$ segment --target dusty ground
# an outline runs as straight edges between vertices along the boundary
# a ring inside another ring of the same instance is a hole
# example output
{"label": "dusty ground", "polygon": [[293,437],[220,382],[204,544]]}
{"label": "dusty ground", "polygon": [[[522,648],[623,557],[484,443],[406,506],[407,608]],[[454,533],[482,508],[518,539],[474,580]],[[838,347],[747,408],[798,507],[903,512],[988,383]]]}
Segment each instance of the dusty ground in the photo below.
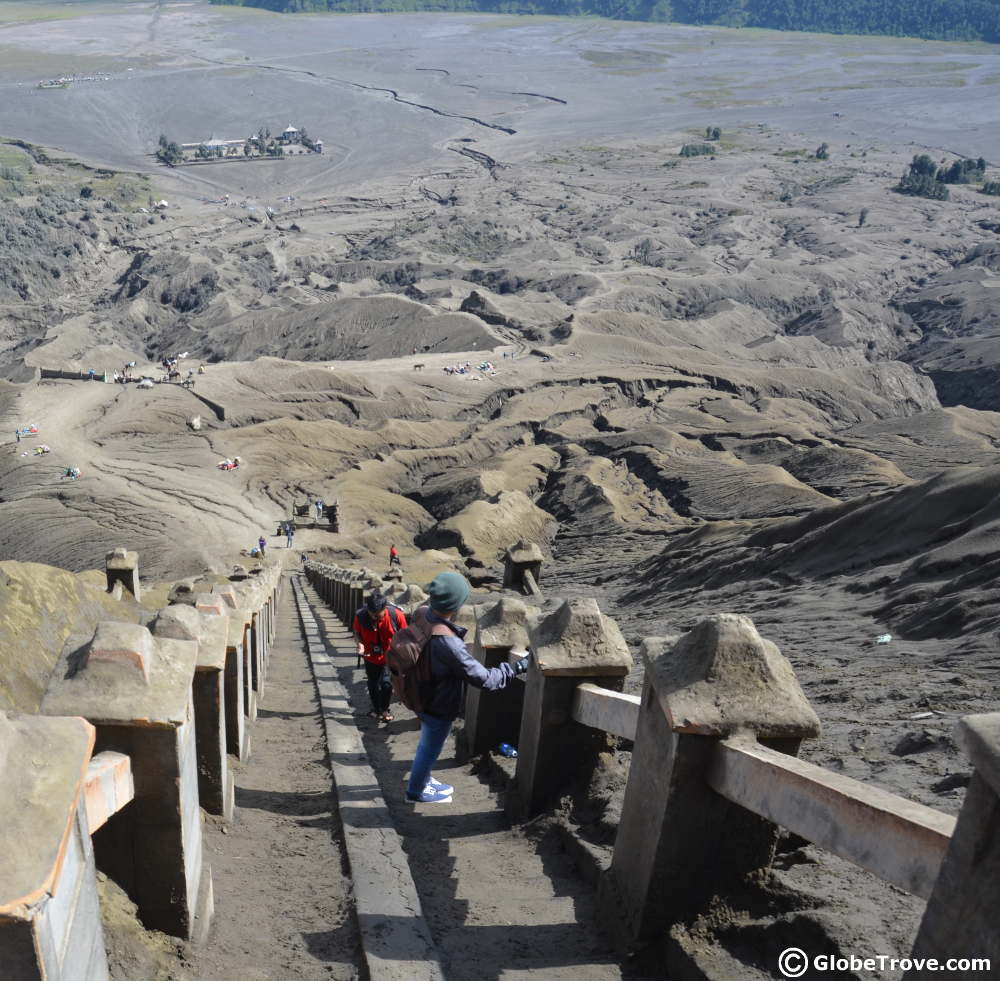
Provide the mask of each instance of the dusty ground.
{"label": "dusty ground", "polygon": [[[341,502],[341,534],[300,530],[297,548],[380,569],[390,544],[399,545],[410,582],[458,567],[486,591],[497,587],[501,552],[523,534],[549,551],[543,582],[552,593],[597,596],[636,649],[642,636],[683,629],[704,612],[747,612],[792,660],[825,727],[808,758],[946,810],[958,809],[968,773],[950,733],[960,714],[996,709],[1000,448],[999,200],[956,186],[948,203],[903,198],[890,190],[914,152],[997,155],[998,53],[985,46],[467,16],[280,18],[262,12],[142,4],[107,8],[11,7],[0,28],[0,88],[8,132],[73,152],[90,166],[36,148],[0,143],[1,428],[38,423],[39,437],[0,448],[0,546],[5,556],[79,571],[97,568],[112,545],[139,548],[144,575],[166,579],[221,568],[310,496]],[[145,157],[164,128],[179,139],[292,120],[328,140],[329,156],[166,172]],[[916,912],[890,903],[873,883],[823,861],[804,890],[820,898],[829,935],[872,935],[900,947]],[[157,358],[184,352],[184,371],[205,365],[193,391],[36,379],[37,367],[112,370],[130,360],[158,379]],[[597,838],[612,826],[628,756],[621,757],[592,829]],[[111,77],[49,91],[34,89],[38,77],[106,67]],[[724,131],[713,156],[678,156],[710,124]],[[730,943],[769,929],[749,915]],[[214,464],[237,454],[245,465],[225,474]],[[166,194],[172,206],[152,214],[149,199]],[[84,471],[77,483],[59,477],[68,465]]]}
{"label": "dusty ground", "polygon": [[314,688],[297,621],[287,589],[279,603],[276,640],[271,651],[269,675],[252,732],[252,757],[248,763],[235,766],[237,821],[225,831],[218,820],[209,821],[205,846],[214,874],[217,919],[208,945],[186,954],[186,966],[194,980],[280,981],[286,978],[347,981],[359,977],[361,955],[342,849]]}

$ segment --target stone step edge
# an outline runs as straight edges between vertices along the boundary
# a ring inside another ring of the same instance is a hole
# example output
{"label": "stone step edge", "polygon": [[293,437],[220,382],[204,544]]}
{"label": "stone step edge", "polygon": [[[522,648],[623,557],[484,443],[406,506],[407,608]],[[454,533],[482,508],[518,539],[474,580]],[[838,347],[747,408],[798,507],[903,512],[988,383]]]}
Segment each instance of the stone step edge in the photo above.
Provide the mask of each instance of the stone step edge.
{"label": "stone step edge", "polygon": [[292,575],[293,594],[319,702],[333,784],[334,799],[339,812],[351,876],[362,948],[371,981],[444,981],[439,954],[424,916],[406,855],[352,714],[347,691],[340,683],[319,632],[317,622],[303,588],[303,576]]}

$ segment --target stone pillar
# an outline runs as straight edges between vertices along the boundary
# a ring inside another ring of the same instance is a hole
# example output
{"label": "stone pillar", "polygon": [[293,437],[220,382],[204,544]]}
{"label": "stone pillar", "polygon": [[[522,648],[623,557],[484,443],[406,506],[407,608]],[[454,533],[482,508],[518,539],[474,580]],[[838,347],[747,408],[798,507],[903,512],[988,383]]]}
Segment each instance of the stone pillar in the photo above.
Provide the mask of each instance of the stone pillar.
{"label": "stone pillar", "polygon": [[350,613],[352,605],[352,584],[354,580],[354,574],[347,572],[342,580],[338,606],[336,613],[339,619],[350,627]]}
{"label": "stone pillar", "polygon": [[[245,591],[241,590],[238,595],[233,584],[216,584],[212,589],[213,595],[220,595],[226,604],[228,614],[231,619],[242,622],[244,630],[243,648],[244,652],[244,681],[256,694],[256,702],[262,697],[265,671],[262,645],[254,644],[252,630],[254,617],[248,606]],[[256,711],[252,717],[256,719]]]}
{"label": "stone pillar", "polygon": [[140,600],[140,587],[138,571],[138,553],[121,548],[116,548],[106,553],[106,579],[108,592],[113,591],[116,583],[120,582],[124,588],[133,595],[136,600]]}
{"label": "stone pillar", "polygon": [[398,601],[399,605],[410,615],[427,602],[428,597],[424,590],[418,585],[414,584],[410,584],[406,588],[399,596]]}
{"label": "stone pillar", "polygon": [[113,750],[130,757],[135,791],[135,799],[92,835],[97,866],[122,886],[136,904],[143,923],[148,927],[187,939],[206,933],[213,907],[210,869],[202,863],[202,818],[199,806],[197,757],[192,687],[199,647],[195,642],[154,636],[142,625],[99,622],[93,639],[83,650],[65,649],[54,671],[40,710],[47,715],[81,715],[97,728],[95,751]]}
{"label": "stone pillar", "polygon": [[225,699],[225,670],[227,639],[227,622],[225,617],[204,616],[191,606],[180,604],[161,609],[153,626],[154,636],[198,642],[198,648],[193,687],[193,695],[198,773],[198,789],[201,806],[209,813],[232,819],[234,811],[234,781],[228,765]]}
{"label": "stone pillar", "polygon": [[531,595],[539,594],[540,573],[543,554],[538,545],[522,539],[507,550],[505,557],[503,588]]}
{"label": "stone pillar", "polygon": [[608,744],[606,734],[574,722],[571,715],[573,696],[577,685],[587,681],[619,692],[633,663],[626,644],[615,622],[601,613],[595,600],[585,599],[562,602],[555,610],[530,623],[529,638],[532,661],[528,672],[518,743],[518,757],[516,773],[517,799],[508,795],[508,811],[515,817],[531,817],[538,812],[587,767],[593,766],[598,752]]}
{"label": "stone pillar", "polygon": [[0,853],[0,975],[7,981],[108,981],[108,967],[99,908],[94,857],[82,789],[95,741],[95,729],[81,718],[51,718],[40,716],[7,716],[0,711]]}
{"label": "stone pillar", "polygon": [[611,867],[601,881],[599,892],[600,914],[621,947],[627,948],[638,941],[663,937],[674,924],[688,922],[705,909],[712,897],[729,895],[750,874],[771,864],[778,831],[774,825],[721,797],[710,789],[706,778],[715,748],[720,740],[739,731],[753,732],[762,744],[796,756],[801,740],[819,733],[819,721],[802,692],[791,666],[774,644],[760,637],[749,617],[724,614],[706,618],[679,639],[647,638],[642,647],[646,676],[628,782]]}
{"label": "stone pillar", "polygon": [[[467,686],[463,738],[465,752],[472,756],[497,748],[503,741],[517,746],[519,740],[525,689],[524,683],[516,682],[497,692],[485,692],[473,686]],[[527,653],[529,642],[529,619],[538,615],[539,611],[514,598],[505,597],[496,603],[479,607],[472,654],[487,668],[493,668],[508,660],[514,651]]]}
{"label": "stone pillar", "polygon": [[[950,958],[989,958],[994,974],[1000,964],[1000,802],[1000,713],[965,717],[958,725],[958,737],[972,764],[974,772],[934,889],[928,901],[913,949],[913,958],[936,958],[943,962]],[[941,973],[913,969],[905,975],[905,981],[915,981],[942,977]],[[955,970],[948,973],[949,978],[981,978],[986,974]]]}
{"label": "stone pillar", "polygon": [[250,737],[247,722],[249,708],[245,675],[245,657],[242,640],[243,624],[233,625],[226,612],[226,607],[221,597],[205,593],[195,594],[195,608],[208,619],[217,617],[224,626],[225,661],[223,685],[227,751],[241,761],[249,760],[250,753]]}
{"label": "stone pillar", "polygon": [[364,603],[365,599],[365,586],[367,579],[358,577],[350,582],[349,600],[344,612],[343,621],[349,630],[354,614]]}

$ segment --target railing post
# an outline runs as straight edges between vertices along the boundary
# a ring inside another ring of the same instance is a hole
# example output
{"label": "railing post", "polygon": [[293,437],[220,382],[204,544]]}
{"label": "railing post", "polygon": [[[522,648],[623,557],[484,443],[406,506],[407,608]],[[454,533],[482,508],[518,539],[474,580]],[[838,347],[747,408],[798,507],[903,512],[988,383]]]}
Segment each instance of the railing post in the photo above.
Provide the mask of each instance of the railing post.
{"label": "railing post", "polygon": [[226,608],[221,597],[207,593],[191,594],[192,605],[202,614],[209,618],[218,618],[225,626],[223,633],[225,649],[224,690],[226,738],[227,751],[241,761],[248,761],[250,753],[250,738],[247,723],[250,711],[248,685],[245,675],[246,661],[244,650],[245,631],[242,624],[226,615]]}
{"label": "railing post", "polygon": [[399,594],[398,598],[400,607],[409,615],[421,606],[425,604],[428,598],[426,593],[419,585],[413,584],[409,584],[403,592]]}
{"label": "railing post", "polygon": [[111,876],[133,899],[146,926],[188,939],[206,932],[214,908],[210,869],[202,863],[202,842],[192,689],[199,645],[189,641],[153,636],[139,624],[101,622],[92,640],[83,650],[64,649],[40,709],[45,715],[80,715],[97,728],[96,751],[112,750],[130,757],[135,790],[134,801],[112,817],[93,837],[97,866]]}
{"label": "railing post", "polygon": [[[505,743],[518,744],[525,693],[524,685],[516,682],[497,692],[485,694],[473,686],[467,686],[462,740],[466,754],[474,756]],[[478,607],[476,636],[471,653],[487,668],[493,668],[506,661],[514,651],[527,652],[529,616],[539,611],[514,598],[504,597],[496,603]]]}
{"label": "railing post", "polygon": [[0,711],[0,823],[4,829],[8,851],[0,868],[0,974],[7,981],[107,981],[108,969],[98,898],[94,856],[82,787],[95,740],[95,729],[81,718],[8,717]]}
{"label": "railing post", "polygon": [[153,626],[154,636],[198,642],[198,651],[193,686],[193,698],[198,768],[198,789],[201,806],[208,812],[231,820],[234,813],[234,779],[229,769],[226,746],[225,669],[227,638],[227,620],[223,617],[204,617],[192,606],[176,604],[160,611]]}
{"label": "railing post", "polygon": [[538,595],[541,572],[541,565],[544,557],[540,547],[536,544],[522,539],[507,549],[505,556],[503,588],[531,595]]}
{"label": "railing post", "polygon": [[[1000,965],[1000,802],[1000,713],[965,717],[959,724],[958,736],[973,765],[974,770],[953,835],[923,917],[913,949],[913,958],[936,958],[943,962],[952,957],[989,958],[995,973]],[[916,981],[941,976],[940,972],[913,969],[905,975],[905,981]],[[982,973],[956,971],[948,973],[952,978],[983,977]]]}
{"label": "railing post", "polygon": [[121,548],[116,548],[106,553],[106,576],[107,590],[111,592],[117,582],[121,582],[124,588],[128,590],[136,600],[140,600],[140,587],[138,571],[138,553]]}
{"label": "railing post", "polygon": [[578,684],[587,681],[620,691],[633,662],[621,633],[614,621],[600,613],[596,600],[585,599],[566,601],[550,613],[531,623],[529,637],[532,660],[527,676],[518,745],[515,795],[508,795],[506,807],[513,817],[529,817],[535,814],[587,766],[591,766],[608,739],[605,733],[581,725],[572,720],[573,695]]}
{"label": "railing post", "polygon": [[774,644],[760,637],[750,618],[729,614],[707,617],[679,639],[649,638],[642,645],[646,674],[629,777],[611,866],[598,888],[601,917],[620,946],[627,949],[640,940],[663,936],[674,924],[685,923],[704,910],[711,897],[728,895],[749,873],[771,865],[777,834],[776,826],[728,801],[709,788],[708,772],[718,740],[738,731],[753,732],[763,744],[796,756],[801,739],[818,734],[819,721],[802,692],[792,668]]}

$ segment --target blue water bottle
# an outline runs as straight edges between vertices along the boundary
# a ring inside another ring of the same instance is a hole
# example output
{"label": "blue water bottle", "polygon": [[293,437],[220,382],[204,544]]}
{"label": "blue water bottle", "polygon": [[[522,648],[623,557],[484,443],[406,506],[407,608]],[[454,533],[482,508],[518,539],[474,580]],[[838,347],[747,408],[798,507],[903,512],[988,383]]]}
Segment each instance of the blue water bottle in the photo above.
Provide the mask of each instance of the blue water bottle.
{"label": "blue water bottle", "polygon": [[505,742],[500,744],[499,751],[503,756],[510,758],[517,758],[518,754],[517,749],[508,743]]}

